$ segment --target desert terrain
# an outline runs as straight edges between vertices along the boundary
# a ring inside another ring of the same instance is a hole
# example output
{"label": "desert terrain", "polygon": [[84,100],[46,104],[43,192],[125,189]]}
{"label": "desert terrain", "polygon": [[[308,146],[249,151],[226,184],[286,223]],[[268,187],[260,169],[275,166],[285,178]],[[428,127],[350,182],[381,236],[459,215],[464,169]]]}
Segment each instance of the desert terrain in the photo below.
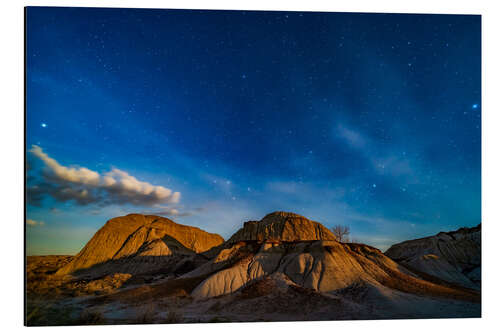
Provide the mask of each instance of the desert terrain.
{"label": "desert terrain", "polygon": [[434,236],[395,244],[385,252],[364,244],[339,242],[333,233],[321,224],[294,213],[274,212],[257,221],[248,221],[227,241],[220,236],[158,216],[134,214],[110,219],[75,256],[28,256],[26,271],[26,324],[30,326],[106,324],[229,322],[427,318],[465,318],[481,316],[481,227],[463,228],[453,232],[442,232]]}

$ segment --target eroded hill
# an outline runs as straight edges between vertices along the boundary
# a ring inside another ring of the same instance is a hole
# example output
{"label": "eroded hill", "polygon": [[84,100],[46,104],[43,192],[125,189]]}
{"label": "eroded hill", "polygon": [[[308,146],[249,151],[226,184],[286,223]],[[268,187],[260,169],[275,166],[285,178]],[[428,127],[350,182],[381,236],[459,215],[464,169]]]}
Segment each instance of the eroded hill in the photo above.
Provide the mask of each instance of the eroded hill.
{"label": "eroded hill", "polygon": [[76,274],[84,274],[94,277],[112,273],[125,273],[134,274],[145,273],[152,270],[156,270],[162,267],[174,265],[187,257],[193,256],[198,253],[206,251],[224,241],[221,236],[207,232],[195,227],[178,224],[166,218],[151,215],[130,214],[109,220],[91,239],[69,264],[58,270],[57,275]]}
{"label": "eroded hill", "polygon": [[[340,243],[330,231],[320,223],[293,213],[275,212],[265,216],[261,221],[248,221],[225,243],[221,237],[156,216],[130,215],[110,220],[94,236],[79,254],[54,274],[50,272],[45,275],[58,281],[62,297],[57,306],[62,310],[70,296],[72,306],[78,305],[78,311],[98,311],[105,323],[242,321],[283,320],[372,319],[381,318],[480,317],[480,293],[427,279],[393,260],[377,249],[364,244]],[[45,288],[46,294],[54,295],[53,289]],[[71,259],[57,260],[60,266]],[[80,295],[87,295],[78,302]]]}
{"label": "eroded hill", "polygon": [[283,276],[298,286],[324,293],[333,292],[361,282],[373,285],[380,285],[410,293],[469,298],[465,294],[422,280],[386,256],[379,250],[363,244],[346,244],[338,242],[330,231],[319,223],[311,221],[297,214],[281,212],[276,212],[266,216],[260,221],[247,222],[241,229],[219,248],[210,251],[205,255],[212,256],[208,262],[183,276],[184,278],[205,277],[190,294],[197,298],[207,298],[233,293],[249,283],[272,275]]}
{"label": "eroded hill", "polygon": [[481,224],[473,228],[461,228],[458,230],[450,232],[441,232],[436,235],[419,239],[411,240],[396,244],[390,247],[384,254],[403,265],[411,269],[422,276],[428,276],[437,278],[450,283],[469,288],[476,289],[480,289],[481,277]]}

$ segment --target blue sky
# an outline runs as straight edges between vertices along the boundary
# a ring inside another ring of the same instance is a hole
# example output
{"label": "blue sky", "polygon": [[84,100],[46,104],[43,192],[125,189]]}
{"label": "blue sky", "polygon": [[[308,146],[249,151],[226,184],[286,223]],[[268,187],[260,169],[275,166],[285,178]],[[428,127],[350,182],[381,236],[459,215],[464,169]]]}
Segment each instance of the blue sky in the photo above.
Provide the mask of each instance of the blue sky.
{"label": "blue sky", "polygon": [[384,249],[396,242],[481,223],[481,24],[479,15],[415,15],[218,11],[58,8],[32,8],[27,9],[27,159],[28,165],[27,254],[75,254],[107,219],[132,212],[157,214],[228,237],[247,220],[257,220],[273,210],[294,211],[329,227],[338,224],[350,225],[353,239]]}

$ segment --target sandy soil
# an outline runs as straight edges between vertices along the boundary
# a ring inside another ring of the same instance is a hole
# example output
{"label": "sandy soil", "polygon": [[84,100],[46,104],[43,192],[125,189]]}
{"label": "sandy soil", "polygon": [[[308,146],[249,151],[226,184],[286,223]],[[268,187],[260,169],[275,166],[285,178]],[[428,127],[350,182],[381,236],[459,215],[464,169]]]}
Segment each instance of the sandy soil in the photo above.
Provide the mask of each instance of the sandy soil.
{"label": "sandy soil", "polygon": [[197,281],[175,279],[171,276],[153,276],[121,280],[120,277],[109,277],[93,281],[74,281],[67,278],[54,281],[50,273],[67,261],[67,257],[51,256],[42,258],[28,258],[28,267],[27,324],[31,326],[148,323],[246,322],[267,321],[338,320],[353,320],[405,318],[464,318],[481,316],[481,306],[479,301],[463,301],[440,297],[420,296],[391,289],[380,284],[357,283],[336,292],[322,293],[295,285],[279,276],[267,277],[243,288],[234,294],[206,299],[195,299],[188,295]]}

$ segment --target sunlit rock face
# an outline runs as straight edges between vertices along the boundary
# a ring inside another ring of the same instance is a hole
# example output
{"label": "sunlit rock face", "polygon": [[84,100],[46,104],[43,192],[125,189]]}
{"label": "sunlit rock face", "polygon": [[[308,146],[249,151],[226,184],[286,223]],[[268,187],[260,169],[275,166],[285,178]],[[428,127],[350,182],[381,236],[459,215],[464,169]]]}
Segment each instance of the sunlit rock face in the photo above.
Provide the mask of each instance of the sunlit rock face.
{"label": "sunlit rock face", "polygon": [[164,264],[172,264],[180,258],[171,258],[175,256],[187,256],[206,251],[215,246],[219,245],[224,241],[221,236],[203,231],[199,228],[178,224],[166,218],[152,215],[131,214],[111,219],[99,230],[69,264],[61,268],[57,274],[70,274],[88,270],[94,270],[93,275],[109,273],[117,271],[127,273],[139,273],[146,270],[160,267]]}
{"label": "sunlit rock face", "polygon": [[229,239],[228,243],[234,243],[240,241],[262,241],[266,240],[271,241],[273,240],[285,242],[320,240],[334,240],[336,239],[332,232],[319,223],[308,219],[297,214],[285,212],[275,212],[265,216],[261,221],[251,221],[244,223],[244,226]]}

